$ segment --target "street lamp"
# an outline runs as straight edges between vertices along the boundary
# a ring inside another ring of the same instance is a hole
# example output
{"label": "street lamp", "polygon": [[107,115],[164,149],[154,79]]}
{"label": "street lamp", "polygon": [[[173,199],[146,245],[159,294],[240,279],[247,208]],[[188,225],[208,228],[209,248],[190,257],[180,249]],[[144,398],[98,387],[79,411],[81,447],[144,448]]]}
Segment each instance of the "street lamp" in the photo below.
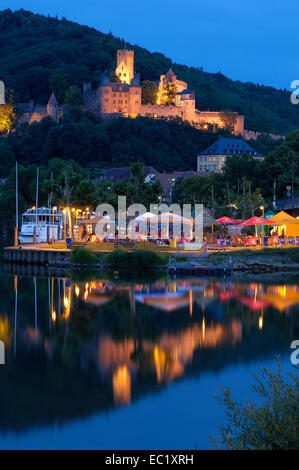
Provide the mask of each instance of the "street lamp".
{"label": "street lamp", "polygon": [[54,237],[54,213],[56,209],[57,211],[57,207],[55,206],[53,207],[52,208],[52,247],[54,247],[55,240]]}
{"label": "street lamp", "polygon": [[78,239],[78,222],[77,224],[78,215],[81,211],[81,209],[77,209],[75,212],[75,222],[76,236]]}
{"label": "street lamp", "polygon": [[[262,244],[264,247],[264,224],[262,224]],[[262,217],[264,220],[264,206],[262,206],[264,205],[260,206],[260,208],[262,211]]]}

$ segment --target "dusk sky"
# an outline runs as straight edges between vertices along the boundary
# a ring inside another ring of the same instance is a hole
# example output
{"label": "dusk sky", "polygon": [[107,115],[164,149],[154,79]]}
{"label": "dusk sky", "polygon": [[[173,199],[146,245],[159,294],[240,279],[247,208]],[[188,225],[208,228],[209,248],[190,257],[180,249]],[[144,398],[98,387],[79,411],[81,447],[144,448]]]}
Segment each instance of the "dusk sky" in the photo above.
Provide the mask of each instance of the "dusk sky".
{"label": "dusk sky", "polygon": [[186,2],[179,0],[151,0],[147,2],[140,0],[12,0],[8,1],[0,0],[1,9],[5,8],[30,10],[36,13],[64,16],[70,20],[94,27],[103,32],[107,32],[111,29],[114,35],[125,39],[132,44],[137,44],[153,52],[160,52],[178,63],[200,67],[209,72],[221,72],[230,78],[290,89],[290,82],[299,78],[299,69],[298,0],[190,0]]}

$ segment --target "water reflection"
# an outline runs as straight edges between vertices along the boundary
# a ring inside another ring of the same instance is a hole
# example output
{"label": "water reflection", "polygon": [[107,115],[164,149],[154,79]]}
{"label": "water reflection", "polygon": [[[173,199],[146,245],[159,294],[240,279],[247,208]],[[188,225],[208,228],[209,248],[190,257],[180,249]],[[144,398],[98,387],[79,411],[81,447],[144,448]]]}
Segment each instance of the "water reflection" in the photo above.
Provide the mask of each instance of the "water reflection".
{"label": "water reflection", "polygon": [[[1,277],[0,339],[6,344],[6,356],[9,367],[3,368],[0,429],[23,429],[42,423],[61,422],[73,417],[85,415],[116,406],[127,405],[137,398],[189,376],[199,377],[206,371],[214,371],[230,365],[280,353],[286,353],[290,341],[299,331],[298,317],[292,315],[299,303],[299,289],[297,284],[242,283],[234,280],[196,279],[165,279],[144,283],[123,282],[109,277],[82,281],[64,277],[15,276]],[[15,400],[9,400],[12,393]]]}

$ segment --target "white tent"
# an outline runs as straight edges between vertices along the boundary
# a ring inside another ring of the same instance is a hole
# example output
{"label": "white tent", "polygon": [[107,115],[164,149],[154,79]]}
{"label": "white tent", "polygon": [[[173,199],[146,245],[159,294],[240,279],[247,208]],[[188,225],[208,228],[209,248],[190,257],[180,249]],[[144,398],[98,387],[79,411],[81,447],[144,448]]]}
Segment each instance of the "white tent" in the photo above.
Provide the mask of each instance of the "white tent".
{"label": "white tent", "polygon": [[151,219],[153,217],[155,217],[155,214],[148,212],[145,213],[140,215],[136,217],[136,222],[140,222]]}
{"label": "white tent", "polygon": [[165,223],[169,222],[172,223],[191,223],[191,219],[185,218],[184,217],[173,213],[167,212],[155,216],[155,217],[150,220],[151,223],[160,223],[158,222]]}

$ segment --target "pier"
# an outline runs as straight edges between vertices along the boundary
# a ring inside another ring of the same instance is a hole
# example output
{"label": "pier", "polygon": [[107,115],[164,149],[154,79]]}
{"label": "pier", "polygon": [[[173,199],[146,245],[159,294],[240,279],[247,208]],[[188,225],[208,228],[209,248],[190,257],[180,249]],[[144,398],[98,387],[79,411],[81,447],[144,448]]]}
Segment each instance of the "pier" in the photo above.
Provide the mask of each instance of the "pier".
{"label": "pier", "polygon": [[202,277],[203,276],[229,276],[231,273],[231,268],[224,266],[202,266],[186,265],[180,266],[168,266],[168,274],[171,276],[198,276]]}
{"label": "pier", "polygon": [[71,250],[67,249],[53,249],[49,248],[27,247],[21,247],[6,247],[4,250],[4,260],[6,263],[35,265],[54,266],[61,265],[61,266],[70,264],[69,258]]}

